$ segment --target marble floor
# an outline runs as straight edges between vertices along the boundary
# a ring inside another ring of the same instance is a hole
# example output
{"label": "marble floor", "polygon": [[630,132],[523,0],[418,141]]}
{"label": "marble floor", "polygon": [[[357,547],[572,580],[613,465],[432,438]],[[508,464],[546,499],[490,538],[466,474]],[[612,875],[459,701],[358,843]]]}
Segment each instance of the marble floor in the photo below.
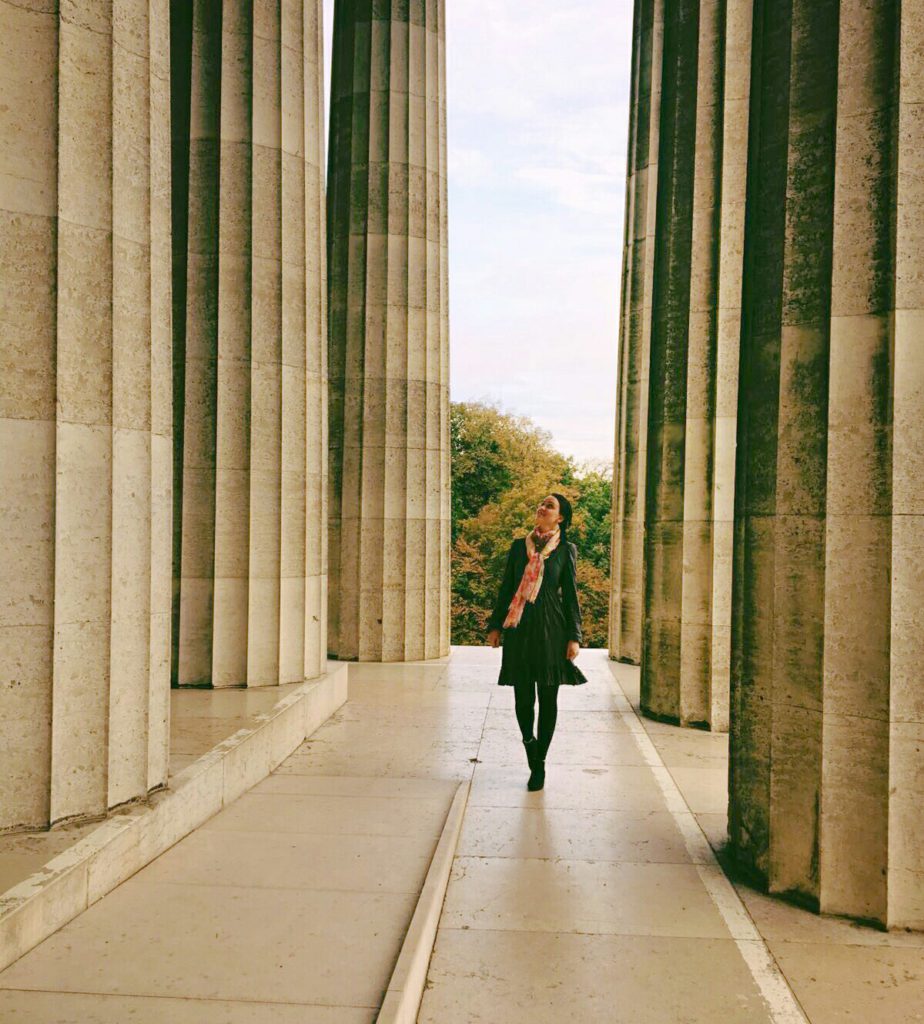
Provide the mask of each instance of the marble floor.
{"label": "marble floor", "polygon": [[[583,651],[579,657],[590,684],[561,692],[559,726],[549,754],[546,790],[530,795],[509,689],[495,687],[499,651],[454,647],[451,659],[426,664],[350,666],[350,701],[276,772],[0,975],[0,1021],[33,1024],[326,1022],[336,1024],[373,1021],[456,786],[470,779],[471,792],[420,1012],[420,1024],[585,1022],[797,1024],[907,1024],[924,1020],[924,935],[889,934],[814,915],[728,882],[713,856],[724,840],[726,738],[645,721],[637,716],[637,670],[609,662],[603,651]],[[220,728],[222,694],[215,694],[175,738],[190,759]]]}
{"label": "marble floor", "polygon": [[[362,752],[380,733],[379,702],[369,701],[363,727],[362,700],[327,723],[271,775],[0,974],[0,1021],[32,1024],[368,1024],[375,1019],[456,789],[458,771],[411,771],[420,752],[406,729],[368,758]],[[175,705],[174,734],[180,741],[179,768],[248,722],[248,714],[266,710],[267,697],[280,698],[276,692],[182,692]],[[353,760],[334,755],[345,741],[353,750]],[[417,674],[424,679],[434,675],[433,666]],[[393,755],[401,746],[405,759]]]}
{"label": "marble floor", "polygon": [[[740,945],[760,945],[757,936],[742,928],[741,914],[728,916],[720,900],[735,900],[690,812],[658,763],[625,696],[613,686],[611,667],[603,652],[584,652],[580,660],[590,685],[561,692],[559,726],[548,755],[546,788],[535,795],[525,791],[524,754],[512,721],[512,694],[506,689],[492,693],[463,829],[441,920],[420,1017],[422,1024],[493,1022],[625,1021],[634,1023],[724,1021],[745,1024],[801,1020],[797,1005],[777,972],[760,962],[756,976]],[[696,759],[687,771],[704,770]],[[717,904],[713,891],[724,884]]]}
{"label": "marble floor", "polygon": [[[169,774],[171,779],[197,758],[239,730],[253,725],[253,716],[270,711],[279,701],[296,689],[297,683],[280,687],[236,688],[213,690],[195,688],[171,690],[171,724]],[[99,827],[99,820],[67,823],[45,831],[23,832],[0,835],[0,895],[42,868],[50,860],[67,850]]]}

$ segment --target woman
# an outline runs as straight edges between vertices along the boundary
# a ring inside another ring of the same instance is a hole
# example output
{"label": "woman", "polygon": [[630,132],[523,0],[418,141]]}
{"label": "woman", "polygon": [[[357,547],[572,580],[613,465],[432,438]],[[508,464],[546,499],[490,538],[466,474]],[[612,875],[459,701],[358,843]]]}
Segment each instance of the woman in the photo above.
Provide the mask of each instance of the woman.
{"label": "woman", "polygon": [[[582,684],[587,680],[574,662],[581,643],[581,617],[576,584],[576,547],[566,539],[573,512],[566,496],[552,492],[537,507],[534,529],[525,537],[511,542],[498,599],[488,623],[488,644],[498,647],[503,629],[503,655],[498,684],[514,686],[516,715],[531,772],[527,788],[533,792],[544,787],[545,759],[556,725],[558,688],[560,684]],[[539,708],[537,735],[532,734],[537,693]]]}

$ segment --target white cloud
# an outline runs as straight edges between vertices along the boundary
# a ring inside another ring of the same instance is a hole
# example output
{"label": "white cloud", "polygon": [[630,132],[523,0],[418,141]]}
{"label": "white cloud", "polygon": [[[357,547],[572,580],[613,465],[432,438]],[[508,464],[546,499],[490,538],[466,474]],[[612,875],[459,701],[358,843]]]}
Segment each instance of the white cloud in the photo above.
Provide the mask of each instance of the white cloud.
{"label": "white cloud", "polygon": [[622,198],[612,173],[560,167],[536,166],[521,168],[517,175],[525,183],[538,187],[548,200],[567,208],[593,214],[608,214],[616,210]]}
{"label": "white cloud", "polygon": [[483,187],[491,182],[494,177],[494,165],[490,157],[480,149],[461,146],[450,146],[448,156],[448,162],[449,174],[454,182],[472,188]]}

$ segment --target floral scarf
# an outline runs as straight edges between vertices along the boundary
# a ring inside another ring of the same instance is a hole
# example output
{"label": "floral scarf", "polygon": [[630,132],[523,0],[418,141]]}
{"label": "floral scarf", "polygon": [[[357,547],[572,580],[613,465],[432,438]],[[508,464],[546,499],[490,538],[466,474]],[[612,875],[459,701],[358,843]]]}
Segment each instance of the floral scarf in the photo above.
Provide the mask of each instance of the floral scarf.
{"label": "floral scarf", "polygon": [[543,578],[545,561],[558,546],[560,539],[560,530],[557,526],[551,531],[544,533],[535,528],[526,537],[528,560],[518,587],[510,604],[508,612],[503,624],[504,628],[516,627],[520,621],[526,602],[535,603],[540,590]]}

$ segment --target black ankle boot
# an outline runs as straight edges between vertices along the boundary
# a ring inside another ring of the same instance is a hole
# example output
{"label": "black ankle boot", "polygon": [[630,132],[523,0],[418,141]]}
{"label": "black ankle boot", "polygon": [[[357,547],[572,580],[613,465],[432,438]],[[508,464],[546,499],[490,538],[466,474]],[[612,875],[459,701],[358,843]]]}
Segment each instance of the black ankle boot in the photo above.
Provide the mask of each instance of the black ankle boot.
{"label": "black ankle boot", "polygon": [[538,753],[539,749],[538,741],[534,736],[527,740],[523,740],[523,744],[526,754],[529,766],[531,772],[534,771],[536,765],[539,759]]}
{"label": "black ankle boot", "polygon": [[529,791],[536,791],[543,788],[545,775],[544,762],[537,739],[533,737],[523,741],[530,769],[530,775],[527,787]]}
{"label": "black ankle boot", "polygon": [[537,738],[534,749],[534,758],[530,761],[531,773],[527,788],[531,791],[538,791],[544,788],[545,772],[545,761],[548,747],[548,743],[541,744]]}

